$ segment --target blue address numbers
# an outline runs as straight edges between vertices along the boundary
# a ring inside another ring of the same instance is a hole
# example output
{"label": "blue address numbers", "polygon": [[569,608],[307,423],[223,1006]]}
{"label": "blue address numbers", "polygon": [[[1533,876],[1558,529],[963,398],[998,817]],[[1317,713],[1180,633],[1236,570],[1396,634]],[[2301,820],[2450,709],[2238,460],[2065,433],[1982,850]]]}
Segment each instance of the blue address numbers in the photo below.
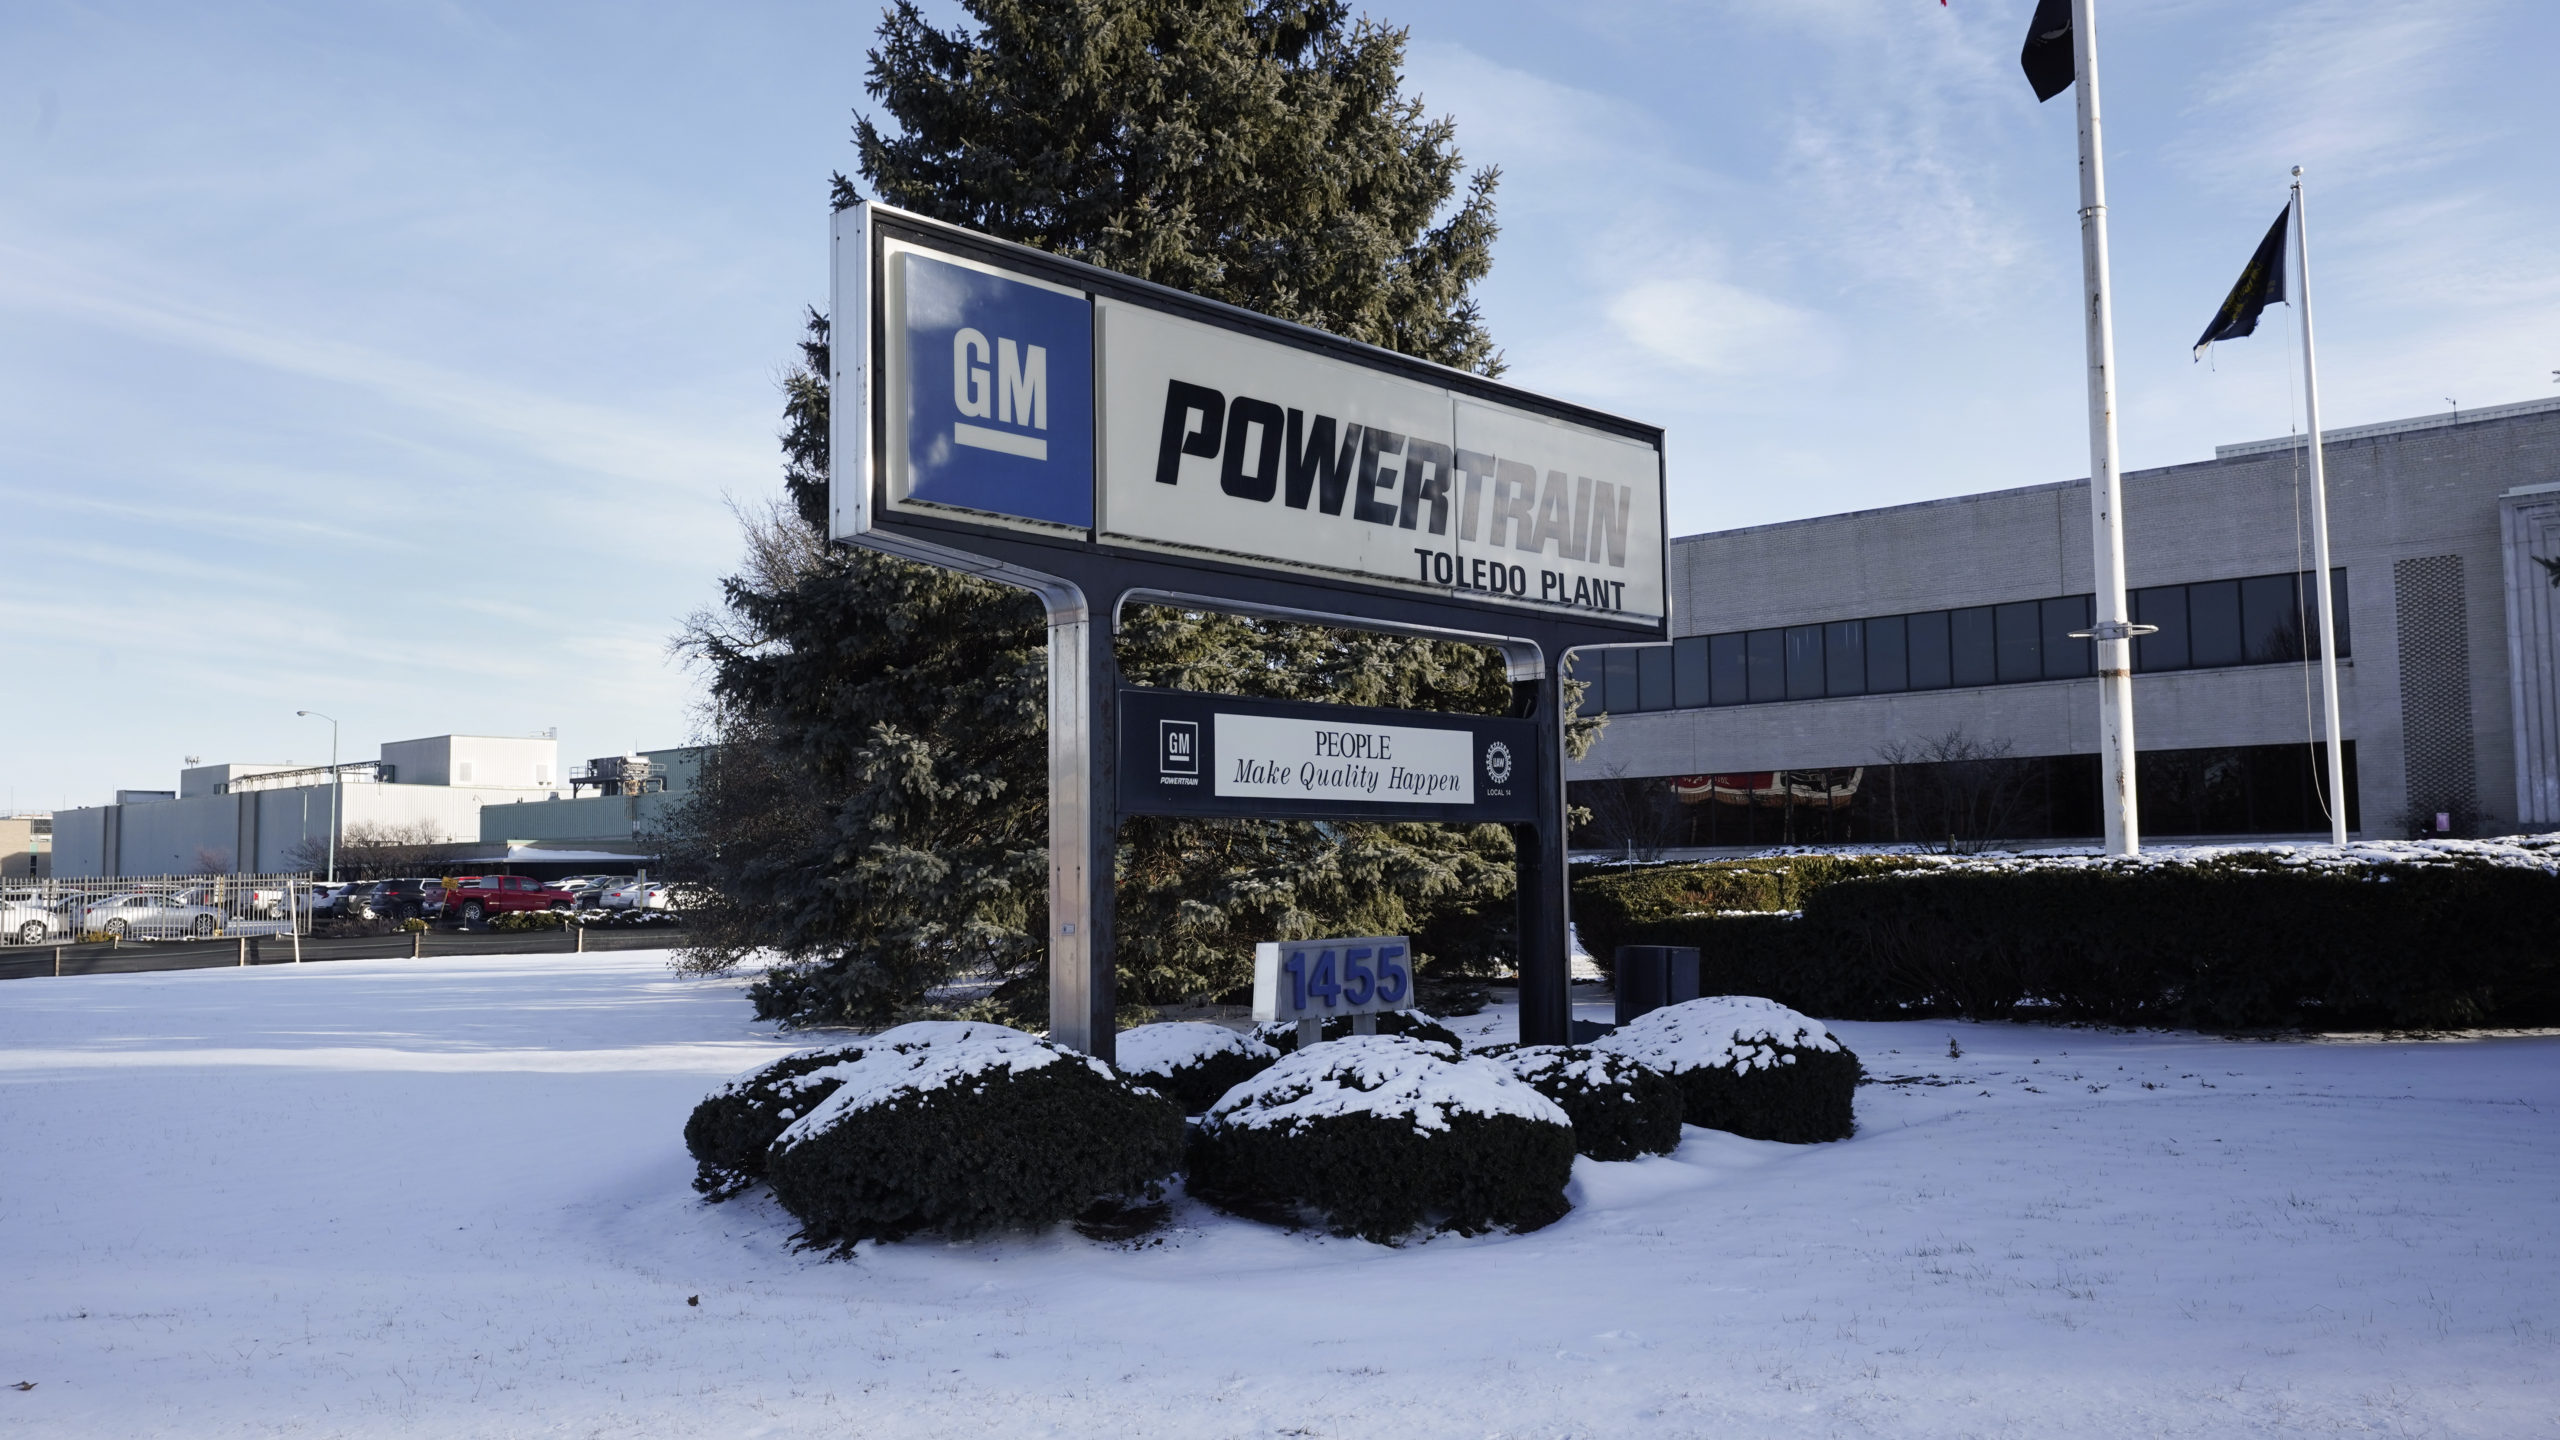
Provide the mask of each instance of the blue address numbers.
{"label": "blue address numbers", "polygon": [[1354,938],[1267,943],[1257,947],[1255,1017],[1259,1020],[1290,1020],[1393,1011],[1409,1008],[1413,995],[1410,945],[1404,937],[1358,937]]}

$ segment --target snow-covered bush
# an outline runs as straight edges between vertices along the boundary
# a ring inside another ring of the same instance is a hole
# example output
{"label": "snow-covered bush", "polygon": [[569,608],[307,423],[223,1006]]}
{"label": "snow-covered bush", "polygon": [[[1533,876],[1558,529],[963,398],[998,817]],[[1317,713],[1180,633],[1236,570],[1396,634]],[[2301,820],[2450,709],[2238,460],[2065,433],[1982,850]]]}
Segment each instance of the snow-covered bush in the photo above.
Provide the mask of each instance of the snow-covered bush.
{"label": "snow-covered bush", "polygon": [[1575,1149],[1570,1121],[1562,1109],[1498,1065],[1459,1060],[1453,1048],[1401,1036],[1348,1037],[1292,1054],[1220,1099],[1194,1131],[1189,1178],[1191,1192],[1246,1213],[1317,1217],[1336,1233],[1390,1244],[1424,1225],[1474,1234],[1498,1226],[1529,1230],[1562,1216]]}
{"label": "snow-covered bush", "polygon": [[[1466,1054],[1465,1042],[1434,1017],[1419,1010],[1377,1013],[1377,1034],[1399,1035],[1447,1046],[1456,1054]],[[1282,1054],[1293,1052],[1297,1044],[1297,1022],[1265,1022],[1256,1028],[1256,1037]],[[1344,1016],[1325,1020],[1322,1032],[1324,1042],[1352,1036],[1352,1017]]]}
{"label": "snow-covered bush", "polygon": [[1132,1027],[1116,1036],[1117,1068],[1134,1082],[1152,1088],[1178,1103],[1187,1115],[1203,1112],[1234,1086],[1257,1075],[1279,1059],[1279,1051],[1253,1037],[1221,1026],[1198,1022],[1168,1022]]}
{"label": "snow-covered bush", "polygon": [[1182,1161],[1183,1117],[1177,1105],[1124,1079],[1102,1062],[1008,1027],[976,1022],[929,1021],[900,1026],[867,1040],[860,1059],[832,1070],[838,1088],[785,1129],[768,1150],[766,1171],[776,1196],[802,1223],[801,1240],[815,1246],[899,1237],[925,1228],[963,1236],[1006,1227],[1038,1227],[1072,1217],[1101,1200],[1149,1195]]}
{"label": "snow-covered bush", "polygon": [[1861,1068],[1857,1058],[1818,1022],[1769,999],[1718,995],[1651,1011],[1594,1042],[1594,1047],[1622,1055],[1670,1075],[1681,1091],[1686,1122],[1751,1138],[1803,1143],[1844,1139],[1854,1133],[1853,1099]]}
{"label": "snow-covered bush", "polygon": [[764,1178],[766,1150],[786,1127],[832,1093],[841,1081],[837,1070],[862,1056],[861,1047],[843,1046],[797,1052],[728,1082],[697,1104],[686,1124],[683,1138],[697,1165],[695,1188],[716,1200],[728,1198]]}
{"label": "snow-covered bush", "polygon": [[1483,1062],[1500,1065],[1558,1105],[1571,1119],[1577,1151],[1598,1161],[1628,1160],[1647,1153],[1668,1154],[1679,1145],[1685,1101],[1679,1086],[1667,1074],[1625,1056],[1608,1051],[1562,1046],[1506,1047]]}

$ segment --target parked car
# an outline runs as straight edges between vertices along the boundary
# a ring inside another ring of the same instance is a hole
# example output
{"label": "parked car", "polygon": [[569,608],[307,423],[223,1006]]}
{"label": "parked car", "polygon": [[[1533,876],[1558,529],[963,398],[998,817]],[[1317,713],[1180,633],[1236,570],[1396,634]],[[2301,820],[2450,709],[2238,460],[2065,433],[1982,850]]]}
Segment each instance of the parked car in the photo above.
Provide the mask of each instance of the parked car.
{"label": "parked car", "polygon": [[56,906],[34,891],[0,895],[0,942],[33,945],[58,936],[67,928]]}
{"label": "parked car", "polygon": [[310,909],[315,918],[350,917],[360,907],[357,903],[359,890],[364,888],[353,882],[313,882],[310,887]]}
{"label": "parked car", "polygon": [[467,925],[478,923],[491,914],[533,912],[566,907],[568,902],[561,894],[526,876],[501,875],[456,877],[444,882],[444,916]]}
{"label": "parked car", "polygon": [[580,912],[604,908],[604,896],[612,890],[635,881],[634,876],[593,876],[573,894],[570,908]]}
{"label": "parked car", "polygon": [[436,908],[440,910],[442,881],[434,879],[404,878],[376,882],[371,888],[367,904],[374,915],[393,920],[424,918],[429,912],[430,896],[437,901]]}
{"label": "parked car", "polygon": [[104,933],[114,938],[163,939],[182,936],[211,937],[220,928],[221,910],[176,894],[136,891],[116,895],[84,907],[80,925],[82,933]]}
{"label": "parked car", "polygon": [[668,886],[663,882],[644,882],[635,880],[604,891],[601,896],[598,909],[663,910],[668,908]]}
{"label": "parked car", "polygon": [[171,897],[183,904],[209,908],[228,918],[246,920],[269,920],[281,918],[285,893],[281,888],[261,888],[225,882],[199,885],[174,892]]}

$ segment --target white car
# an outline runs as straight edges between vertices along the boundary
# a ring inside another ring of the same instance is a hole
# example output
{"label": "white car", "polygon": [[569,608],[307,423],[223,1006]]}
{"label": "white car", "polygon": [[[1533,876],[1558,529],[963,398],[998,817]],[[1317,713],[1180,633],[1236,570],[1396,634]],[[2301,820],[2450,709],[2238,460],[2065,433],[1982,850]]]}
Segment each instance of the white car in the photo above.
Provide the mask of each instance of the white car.
{"label": "white car", "polygon": [[0,896],[0,942],[34,945],[62,934],[66,927],[55,909],[32,895]]}
{"label": "white car", "polygon": [[605,891],[598,902],[602,908],[614,909],[665,910],[669,908],[668,887],[664,882],[631,882]]}

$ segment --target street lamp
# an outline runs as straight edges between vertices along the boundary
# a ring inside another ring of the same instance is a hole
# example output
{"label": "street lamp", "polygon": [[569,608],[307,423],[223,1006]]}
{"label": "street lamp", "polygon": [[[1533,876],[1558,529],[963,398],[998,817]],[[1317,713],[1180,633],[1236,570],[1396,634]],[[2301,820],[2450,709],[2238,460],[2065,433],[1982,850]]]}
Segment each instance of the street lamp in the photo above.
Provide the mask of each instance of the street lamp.
{"label": "street lamp", "polygon": [[297,717],[326,719],[332,726],[332,740],[330,766],[332,792],[331,799],[326,882],[334,885],[334,855],[339,825],[339,793],[338,752],[339,722],[334,718],[310,710],[298,710]]}

